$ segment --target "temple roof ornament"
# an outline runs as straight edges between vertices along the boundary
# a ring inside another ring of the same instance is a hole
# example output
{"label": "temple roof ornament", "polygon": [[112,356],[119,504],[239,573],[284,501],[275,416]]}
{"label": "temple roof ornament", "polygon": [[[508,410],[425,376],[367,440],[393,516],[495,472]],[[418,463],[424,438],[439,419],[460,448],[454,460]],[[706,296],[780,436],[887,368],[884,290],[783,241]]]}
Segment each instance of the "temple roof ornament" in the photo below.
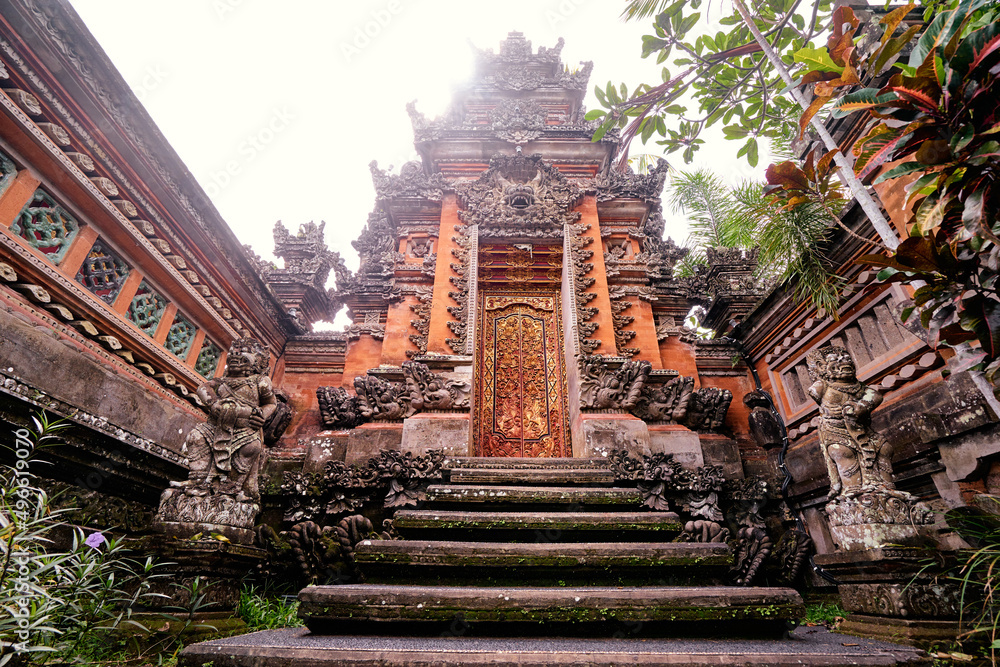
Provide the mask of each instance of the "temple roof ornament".
{"label": "temple roof ornament", "polygon": [[561,37],[554,48],[539,47],[537,53],[533,53],[530,42],[519,32],[511,32],[500,45],[499,54],[489,50],[476,50],[477,61],[475,79],[476,87],[510,91],[527,91],[545,87],[569,88],[582,91],[586,90],[593,63],[584,61],[578,71],[569,72],[559,57],[565,41]]}
{"label": "temple roof ornament", "polygon": [[592,182],[592,186],[596,191],[597,201],[602,202],[609,201],[620,198],[634,198],[646,200],[658,200],[661,195],[669,165],[662,157],[657,162],[656,166],[644,174],[636,174],[630,167],[624,172],[611,169],[605,174],[599,174]]}
{"label": "temple roof ornament", "polygon": [[377,162],[373,160],[369,165],[376,194],[378,201],[396,198],[420,198],[436,202],[441,200],[445,191],[450,189],[442,174],[438,173],[427,176],[420,161],[409,161],[402,166],[398,175],[391,174],[384,170],[379,169]]}
{"label": "temple roof ornament", "polygon": [[479,226],[483,236],[514,236],[537,237],[560,235],[564,225],[576,222],[581,213],[572,211],[580,202],[584,193],[555,168],[543,162],[540,155],[525,156],[518,151],[513,155],[495,155],[490,162],[490,168],[475,181],[458,185],[457,190],[463,210],[458,211],[460,219],[467,224]]}
{"label": "temple roof ornament", "polygon": [[280,276],[309,284],[319,290],[324,290],[331,269],[340,257],[339,253],[329,250],[324,240],[325,221],[318,225],[311,221],[300,226],[297,234],[293,236],[281,221],[277,221],[273,229],[273,237],[275,245],[274,254],[284,260],[284,268],[266,268],[268,278]]}

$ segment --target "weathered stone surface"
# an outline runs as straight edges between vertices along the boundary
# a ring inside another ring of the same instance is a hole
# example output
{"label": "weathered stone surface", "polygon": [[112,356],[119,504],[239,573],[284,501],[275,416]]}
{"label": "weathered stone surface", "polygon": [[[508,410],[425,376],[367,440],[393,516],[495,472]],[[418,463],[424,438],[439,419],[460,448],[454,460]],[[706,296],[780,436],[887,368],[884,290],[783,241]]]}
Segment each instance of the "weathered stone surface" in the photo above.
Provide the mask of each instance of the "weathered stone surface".
{"label": "weathered stone surface", "polygon": [[589,530],[626,531],[631,530],[679,532],[682,527],[676,514],[672,512],[508,512],[503,513],[423,510],[400,510],[395,514],[394,523],[397,529],[456,529],[553,530],[569,530],[582,531]]}
{"label": "weathered stone surface", "polygon": [[464,468],[450,471],[450,479],[452,483],[473,484],[544,484],[553,485],[576,484],[600,484],[609,485],[614,482],[614,475],[609,469],[561,469],[557,468],[545,469],[516,468],[512,469],[480,469]]}
{"label": "weathered stone surface", "polygon": [[606,469],[608,466],[606,458],[509,458],[487,457],[448,457],[442,464],[443,469],[451,470],[467,468],[480,469],[517,469],[521,468],[544,469]]}
{"label": "weathered stone surface", "polygon": [[331,434],[322,434],[309,439],[308,447],[303,465],[303,472],[323,472],[326,464],[331,461],[343,461],[346,456],[349,435],[342,433],[333,433]]}
{"label": "weathered stone surface", "polygon": [[961,630],[955,620],[906,619],[853,613],[838,626],[838,633],[860,637],[884,640],[906,645],[927,648],[936,645],[950,645]]}
{"label": "weathered stone surface", "polygon": [[636,506],[642,503],[642,493],[637,489],[624,488],[552,487],[452,485],[435,485],[427,488],[427,501],[437,502],[482,504],[487,503],[530,504],[629,505]]}
{"label": "weathered stone surface", "polygon": [[848,612],[902,618],[958,618],[960,609],[957,585],[940,575],[948,563],[956,563],[956,553],[942,552],[932,548],[890,547],[868,550],[816,555],[815,562],[838,581],[843,606]]}
{"label": "weathered stone surface", "polygon": [[714,620],[722,621],[779,619],[796,617],[804,611],[798,592],[788,588],[674,587],[615,588],[607,587],[570,588],[479,587],[353,585],[308,587],[299,592],[300,615],[311,629],[331,630],[341,621],[451,621],[460,613],[467,622],[585,622],[608,621],[636,622]]}
{"label": "weathered stone surface", "polygon": [[[304,628],[265,631],[205,642],[184,648],[178,659],[179,667],[291,667],[439,667],[444,664],[497,665],[499,660],[522,667],[545,667],[557,665],[616,667],[643,666],[699,667],[707,665],[758,667],[854,667],[929,664],[918,649],[875,640],[855,639],[845,643],[845,637],[820,627],[800,627],[791,633],[791,640],[762,638],[759,634],[750,639],[717,638],[709,641],[649,637],[645,633],[647,627],[630,624],[603,634],[573,639],[509,638],[487,639],[467,636],[471,627],[465,621],[453,620],[438,637],[391,638],[314,635]],[[598,639],[614,633],[614,641]],[[733,627],[724,626],[725,632],[732,633]]]}
{"label": "weathered stone surface", "polygon": [[348,440],[345,462],[349,465],[363,463],[372,458],[377,457],[379,452],[385,450],[400,451],[402,444],[402,424],[368,423],[351,430]]}
{"label": "weathered stone surface", "polygon": [[579,441],[582,445],[582,450],[573,452],[578,457],[603,457],[615,449],[626,449],[635,456],[640,457],[651,453],[649,430],[645,422],[630,415],[614,415],[590,414],[581,416],[578,429],[581,435]]}
{"label": "weathered stone surface", "polygon": [[403,422],[401,450],[405,452],[411,452],[415,455],[423,455],[432,450],[441,450],[448,456],[461,456],[468,453],[470,441],[470,422],[467,414],[427,413],[418,413]]}
{"label": "weathered stone surface", "polygon": [[519,568],[544,567],[577,568],[614,567],[686,567],[696,564],[710,566],[722,566],[732,564],[731,549],[724,543],[545,543],[494,543],[398,540],[364,540],[355,548],[355,559],[362,567],[369,563],[388,565],[420,565],[454,567],[515,567]]}
{"label": "weathered stone surface", "polygon": [[648,428],[651,453],[657,454],[661,453],[673,455],[674,459],[685,468],[694,469],[702,466],[706,463],[698,434],[680,425],[653,425]]}

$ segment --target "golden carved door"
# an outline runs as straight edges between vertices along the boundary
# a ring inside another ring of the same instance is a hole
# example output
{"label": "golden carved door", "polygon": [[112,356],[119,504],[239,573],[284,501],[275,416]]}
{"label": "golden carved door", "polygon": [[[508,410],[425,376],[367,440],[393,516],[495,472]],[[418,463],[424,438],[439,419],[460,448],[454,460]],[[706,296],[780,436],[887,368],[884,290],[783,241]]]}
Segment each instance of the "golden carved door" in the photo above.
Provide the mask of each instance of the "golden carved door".
{"label": "golden carved door", "polygon": [[558,294],[523,294],[487,290],[480,299],[476,374],[476,453],[480,456],[505,457],[570,457],[565,390],[565,372],[562,350],[561,320]]}

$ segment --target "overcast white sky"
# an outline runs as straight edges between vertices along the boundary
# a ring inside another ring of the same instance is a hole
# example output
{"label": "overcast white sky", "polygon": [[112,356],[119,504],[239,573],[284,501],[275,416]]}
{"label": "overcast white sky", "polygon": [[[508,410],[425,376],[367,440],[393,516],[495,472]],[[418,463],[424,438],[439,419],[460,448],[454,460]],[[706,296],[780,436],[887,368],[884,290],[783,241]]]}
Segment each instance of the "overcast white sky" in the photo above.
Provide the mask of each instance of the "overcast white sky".
{"label": "overcast white sky", "polygon": [[[495,50],[510,30],[521,30],[534,46],[554,46],[560,35],[566,39],[562,60],[574,68],[582,60],[595,61],[587,107],[598,108],[592,92],[594,83],[659,81],[661,68],[640,58],[641,35],[652,31],[646,23],[624,23],[617,18],[623,3],[616,0],[507,0],[499,3],[474,0],[172,0],[168,2],[137,2],[133,0],[70,0],[170,142],[239,237],[266,258],[272,250],[271,227],[280,218],[293,232],[302,222],[326,220],[327,243],[355,267],[357,260],[350,241],[357,237],[375,200],[367,164],[375,158],[383,169],[416,158],[405,104],[412,99],[429,118],[445,111],[453,89],[471,76],[474,60],[470,45]],[[720,140],[700,152],[699,163],[716,169],[733,183],[751,173],[745,163],[734,159],[740,144]],[[667,233],[681,242],[687,236],[683,219],[669,219]],[[633,154],[647,150],[636,144]]]}

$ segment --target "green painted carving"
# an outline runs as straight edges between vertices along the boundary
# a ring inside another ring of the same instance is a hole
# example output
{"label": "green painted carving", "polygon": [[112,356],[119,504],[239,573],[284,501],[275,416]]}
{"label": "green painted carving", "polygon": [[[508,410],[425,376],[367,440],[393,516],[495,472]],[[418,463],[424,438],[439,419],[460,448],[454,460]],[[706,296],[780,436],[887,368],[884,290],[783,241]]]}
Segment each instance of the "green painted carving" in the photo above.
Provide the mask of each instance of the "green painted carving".
{"label": "green painted carving", "polygon": [[166,301],[148,285],[146,281],[142,281],[137,292],[130,305],[128,312],[128,318],[150,337],[154,336],[166,306]]}
{"label": "green painted carving", "polygon": [[214,377],[221,354],[221,348],[212,342],[206,339],[198,356],[195,366],[195,371],[207,379]]}
{"label": "green painted carving", "polygon": [[92,247],[75,279],[90,291],[108,304],[112,304],[122,287],[130,271],[129,266],[108,246],[99,238]]}
{"label": "green painted carving", "polygon": [[14,163],[4,154],[0,151],[0,197],[4,194],[16,178],[17,169]]}
{"label": "green painted carving", "polygon": [[34,194],[31,201],[25,206],[13,223],[11,229],[25,240],[33,247],[43,253],[55,264],[59,264],[79,230],[79,223],[68,213],[44,190],[38,189]]}
{"label": "green painted carving", "polygon": [[196,327],[178,312],[173,323],[170,328],[165,344],[165,348],[170,352],[182,360],[186,359],[194,339],[196,332]]}

